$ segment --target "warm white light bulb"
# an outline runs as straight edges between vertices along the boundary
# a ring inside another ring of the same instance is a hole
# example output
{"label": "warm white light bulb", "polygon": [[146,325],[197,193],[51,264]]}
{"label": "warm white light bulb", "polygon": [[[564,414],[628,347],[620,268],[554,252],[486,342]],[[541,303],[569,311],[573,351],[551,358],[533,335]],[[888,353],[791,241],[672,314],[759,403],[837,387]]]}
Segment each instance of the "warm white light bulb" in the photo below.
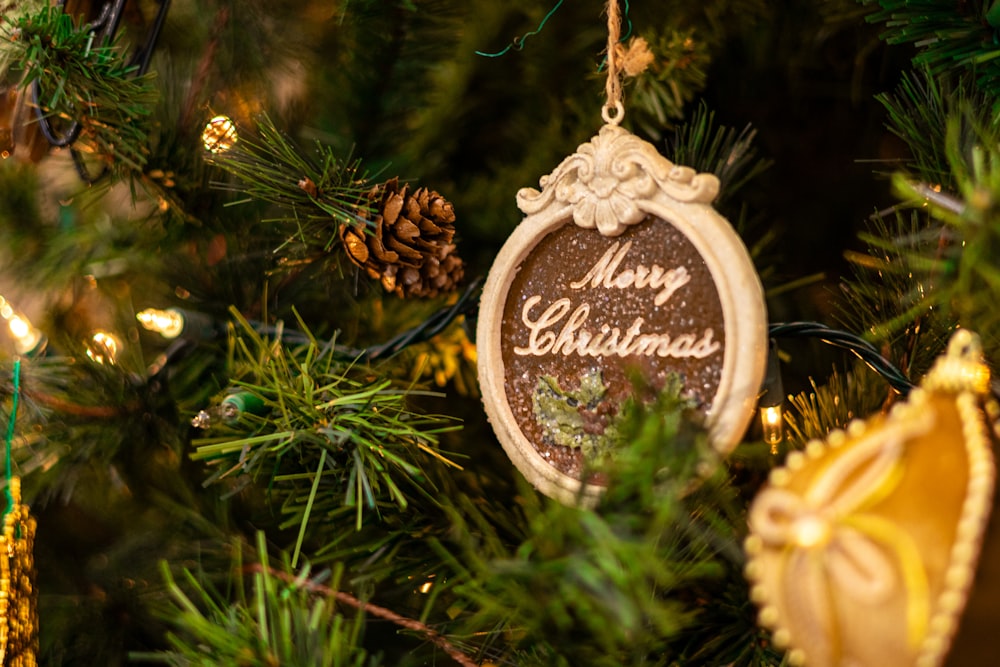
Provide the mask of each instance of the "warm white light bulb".
{"label": "warm white light bulb", "polygon": [[780,405],[774,406],[761,407],[761,416],[763,431],[763,435],[765,442],[773,446],[779,444],[783,439],[783,424],[782,409]]}
{"label": "warm white light bulb", "polygon": [[8,325],[11,333],[15,340],[15,348],[18,354],[25,354],[37,348],[42,338],[42,334],[25,319],[17,315],[13,315],[10,319]]}
{"label": "warm white light bulb", "polygon": [[208,122],[203,130],[202,139],[205,149],[213,153],[223,153],[233,148],[238,140],[238,135],[236,125],[233,120],[224,115],[217,115]]}
{"label": "warm white light bulb", "polygon": [[32,327],[26,320],[19,316],[15,315],[9,319],[9,328],[13,336],[18,339],[24,338],[29,335]]}
{"label": "warm white light bulb", "polygon": [[112,365],[116,363],[117,359],[117,354],[121,345],[117,337],[108,332],[102,331],[97,331],[93,335],[87,350],[87,356],[96,362],[102,364],[107,363]]}
{"label": "warm white light bulb", "polygon": [[177,337],[183,332],[185,323],[183,315],[178,311],[174,309],[160,310],[151,308],[142,311],[136,315],[136,318],[145,329],[158,333],[165,338],[172,339]]}
{"label": "warm white light bulb", "polygon": [[14,346],[17,354],[25,354],[36,350],[43,339],[42,333],[32,325],[28,319],[16,311],[7,300],[0,295],[0,317],[6,320],[10,333],[14,340]]}

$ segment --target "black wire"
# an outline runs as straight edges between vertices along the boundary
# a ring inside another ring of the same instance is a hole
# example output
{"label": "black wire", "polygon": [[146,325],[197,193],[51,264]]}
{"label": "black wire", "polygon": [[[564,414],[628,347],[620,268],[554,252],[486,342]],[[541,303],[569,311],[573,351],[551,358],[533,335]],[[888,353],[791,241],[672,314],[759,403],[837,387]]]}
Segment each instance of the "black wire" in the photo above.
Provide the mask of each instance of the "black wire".
{"label": "black wire", "polygon": [[144,44],[135,51],[129,64],[137,67],[136,76],[141,76],[147,72],[154,51],[163,27],[170,6],[171,0],[160,0],[160,7],[153,25]]}
{"label": "black wire", "polygon": [[81,131],[81,125],[78,121],[74,121],[66,131],[61,135],[57,135],[44,111],[40,101],[40,79],[35,79],[32,83],[31,93],[33,106],[34,106],[37,124],[45,139],[49,142],[51,146],[60,148],[68,146],[75,142]]}
{"label": "black wire", "polygon": [[817,322],[772,323],[769,328],[769,335],[774,338],[787,338],[802,337],[817,338],[830,345],[852,352],[874,371],[880,375],[897,391],[906,396],[915,385],[897,368],[881,355],[871,343],[851,333],[834,329]]}
{"label": "black wire", "polygon": [[367,348],[363,351],[361,358],[371,361],[394,355],[410,345],[426,341],[444,330],[459,316],[472,314],[478,310],[478,299],[472,298],[479,290],[482,280],[478,278],[471,283],[452,306],[441,309],[432,315],[420,325],[401,334],[380,345]]}
{"label": "black wire", "polygon": [[76,170],[78,175],[83,182],[88,185],[93,185],[110,173],[110,168],[106,163],[100,172],[95,176],[91,175],[82,155],[75,147],[71,147],[70,152],[73,164]]}
{"label": "black wire", "polygon": [[[370,361],[377,361],[393,356],[411,345],[425,342],[443,331],[461,315],[472,316],[478,309],[478,293],[483,278],[478,278],[466,287],[462,294],[453,305],[440,309],[418,325],[401,333],[385,342],[365,348],[357,348],[335,344],[335,338],[330,340],[324,349],[324,353],[329,352],[338,358],[347,360]],[[300,331],[251,321],[251,325],[256,332],[262,335],[280,336],[281,340],[295,344],[308,344],[311,338]]]}

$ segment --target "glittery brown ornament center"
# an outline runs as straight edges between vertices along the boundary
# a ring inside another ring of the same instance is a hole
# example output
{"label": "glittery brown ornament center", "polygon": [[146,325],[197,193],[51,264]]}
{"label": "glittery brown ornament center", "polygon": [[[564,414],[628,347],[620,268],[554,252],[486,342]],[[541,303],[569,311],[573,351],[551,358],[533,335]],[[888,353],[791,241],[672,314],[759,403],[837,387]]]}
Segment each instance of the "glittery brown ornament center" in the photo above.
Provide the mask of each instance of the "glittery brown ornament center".
{"label": "glittery brown ornament center", "polygon": [[560,445],[532,402],[541,378],[550,378],[562,387],[579,387],[583,379],[598,372],[606,389],[598,406],[587,406],[607,424],[634,389],[628,373],[635,371],[658,390],[671,372],[680,375],[688,392],[704,411],[710,408],[719,386],[724,361],[725,331],[722,304],[709,268],[690,240],[669,222],[649,216],[617,237],[605,237],[598,232],[578,227],[570,220],[541,239],[519,266],[504,303],[501,346],[507,398],[519,429],[546,460],[562,473],[579,478],[583,461],[582,449]]}

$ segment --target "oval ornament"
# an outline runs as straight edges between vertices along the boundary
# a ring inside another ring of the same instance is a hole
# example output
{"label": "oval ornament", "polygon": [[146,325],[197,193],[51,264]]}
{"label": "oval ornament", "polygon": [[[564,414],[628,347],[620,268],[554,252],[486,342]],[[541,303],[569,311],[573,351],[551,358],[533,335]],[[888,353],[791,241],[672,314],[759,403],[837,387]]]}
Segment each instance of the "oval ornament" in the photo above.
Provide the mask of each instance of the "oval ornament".
{"label": "oval ornament", "polygon": [[714,450],[727,454],[741,438],[752,415],[766,366],[767,326],[762,287],[744,245],[729,223],[709,205],[719,189],[716,177],[673,165],[649,144],[617,126],[609,125],[541,181],[542,190],[525,189],[518,193],[518,205],[527,215],[499,252],[484,287],[477,330],[478,368],[485,410],[504,449],[524,476],[545,494],[565,502],[594,502],[603,490],[600,478],[581,479],[586,458],[601,450],[604,432],[633,387],[627,376],[636,370],[657,389],[675,372],[706,416]]}

